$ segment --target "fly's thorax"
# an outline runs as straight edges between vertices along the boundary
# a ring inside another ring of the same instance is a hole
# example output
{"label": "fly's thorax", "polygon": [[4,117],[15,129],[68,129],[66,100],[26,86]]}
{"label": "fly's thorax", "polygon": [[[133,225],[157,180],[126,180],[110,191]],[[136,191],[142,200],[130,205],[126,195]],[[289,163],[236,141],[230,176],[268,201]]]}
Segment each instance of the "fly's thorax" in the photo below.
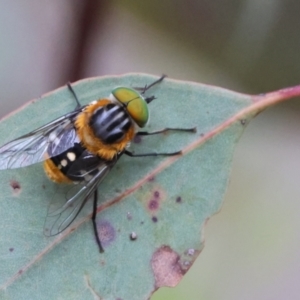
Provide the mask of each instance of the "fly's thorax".
{"label": "fly's thorax", "polygon": [[103,143],[108,144],[113,144],[123,140],[126,134],[132,125],[132,122],[126,110],[120,105],[113,103],[108,103],[107,105],[100,107],[94,111],[90,118],[89,125],[93,131],[96,137],[100,139]]}
{"label": "fly's thorax", "polygon": [[132,140],[135,134],[136,130],[135,126],[125,108],[119,103],[115,103],[109,99],[101,99],[88,105],[77,117],[75,124],[78,136],[81,142],[86,148],[90,152],[101,157],[102,159],[111,160],[117,155],[125,149],[127,144]]}

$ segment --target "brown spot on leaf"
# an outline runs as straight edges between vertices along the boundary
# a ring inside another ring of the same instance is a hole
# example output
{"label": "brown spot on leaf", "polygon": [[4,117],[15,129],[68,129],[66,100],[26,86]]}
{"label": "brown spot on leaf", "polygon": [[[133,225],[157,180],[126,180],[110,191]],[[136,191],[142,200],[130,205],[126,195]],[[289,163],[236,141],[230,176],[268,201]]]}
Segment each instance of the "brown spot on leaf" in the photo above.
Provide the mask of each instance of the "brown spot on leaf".
{"label": "brown spot on leaf", "polygon": [[154,197],[157,198],[159,198],[160,194],[159,191],[155,191],[154,193]]}
{"label": "brown spot on leaf", "polygon": [[151,192],[150,198],[147,206],[151,214],[153,214],[157,212],[157,211],[160,207],[161,202],[165,199],[165,195],[163,189],[156,187],[154,191]]}
{"label": "brown spot on leaf", "polygon": [[148,205],[148,208],[152,211],[154,211],[158,209],[159,207],[159,201],[158,201],[154,199],[150,200],[150,201]]}
{"label": "brown spot on leaf", "polygon": [[151,261],[151,266],[154,274],[155,282],[155,287],[158,288],[163,286],[174,287],[179,283],[183,276],[185,272],[181,266],[180,260],[180,256],[168,246],[161,246],[153,255]]}
{"label": "brown spot on leaf", "polygon": [[140,144],[142,141],[142,137],[139,135],[135,135],[135,137],[133,139],[133,143]]}
{"label": "brown spot on leaf", "polygon": [[241,119],[240,121],[241,125],[246,125],[246,119]]}
{"label": "brown spot on leaf", "polygon": [[11,180],[10,183],[11,188],[13,189],[13,193],[14,195],[18,195],[20,193],[21,189],[21,187],[18,181],[14,180]]}
{"label": "brown spot on leaf", "polygon": [[178,203],[181,203],[182,201],[182,199],[179,195],[176,199],[177,204]]}
{"label": "brown spot on leaf", "polygon": [[155,179],[154,175],[153,177],[152,175],[148,180],[149,182],[153,182]]}
{"label": "brown spot on leaf", "polygon": [[153,216],[152,219],[152,221],[156,223],[158,220],[159,219],[155,216]]}
{"label": "brown spot on leaf", "polygon": [[114,227],[112,226],[110,222],[106,221],[100,221],[97,225],[99,234],[99,238],[103,246],[107,246],[112,243],[115,239],[116,235],[116,231]]}

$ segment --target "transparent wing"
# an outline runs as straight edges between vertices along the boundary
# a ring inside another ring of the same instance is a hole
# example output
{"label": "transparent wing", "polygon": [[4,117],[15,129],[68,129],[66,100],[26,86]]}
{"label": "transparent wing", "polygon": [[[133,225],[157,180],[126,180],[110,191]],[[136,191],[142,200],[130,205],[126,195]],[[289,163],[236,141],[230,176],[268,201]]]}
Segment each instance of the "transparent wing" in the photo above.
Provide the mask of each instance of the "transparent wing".
{"label": "transparent wing", "polygon": [[[61,206],[61,199],[56,199],[50,204],[44,227],[44,235],[49,236],[57,235],[68,227],[74,220],[80,212],[86,203],[100,183],[109,172],[118,159],[108,163],[94,156],[94,162],[91,156],[88,163],[91,168],[80,175],[76,172],[78,168],[75,165],[74,170],[76,170],[72,176],[82,177],[82,179],[89,177],[91,178],[76,185],[69,189],[66,194],[66,202]],[[99,161],[96,167],[96,159]],[[94,163],[95,167],[91,167]],[[80,159],[78,164],[81,164]],[[83,159],[87,159],[85,156]]]}
{"label": "transparent wing", "polygon": [[11,169],[23,167],[40,162],[48,158],[59,154],[67,150],[74,142],[77,137],[73,123],[76,116],[82,109],[78,109],[43,126],[35,130],[0,147],[0,169]]}

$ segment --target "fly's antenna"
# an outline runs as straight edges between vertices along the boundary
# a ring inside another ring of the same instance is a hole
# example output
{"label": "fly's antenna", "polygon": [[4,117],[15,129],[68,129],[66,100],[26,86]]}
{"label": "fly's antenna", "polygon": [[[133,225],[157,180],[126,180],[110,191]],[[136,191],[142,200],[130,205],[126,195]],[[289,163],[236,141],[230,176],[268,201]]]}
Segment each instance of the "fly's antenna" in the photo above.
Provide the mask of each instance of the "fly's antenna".
{"label": "fly's antenna", "polygon": [[145,100],[148,104],[154,100],[157,99],[155,96],[153,96],[145,98]]}

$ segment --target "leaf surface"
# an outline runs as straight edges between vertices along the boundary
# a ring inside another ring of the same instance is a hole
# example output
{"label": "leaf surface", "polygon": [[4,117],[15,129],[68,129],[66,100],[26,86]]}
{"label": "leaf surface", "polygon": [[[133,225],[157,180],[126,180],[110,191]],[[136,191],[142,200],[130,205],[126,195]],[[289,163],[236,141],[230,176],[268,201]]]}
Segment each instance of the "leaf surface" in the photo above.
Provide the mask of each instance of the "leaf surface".
{"label": "leaf surface", "polygon": [[[152,131],[168,127],[197,128],[197,133],[172,132],[135,139],[130,148],[137,153],[156,151],[171,152],[183,149],[183,155],[172,157],[153,157],[131,158],[124,155],[99,187],[100,203],[98,209],[97,222],[105,253],[99,254],[90,221],[92,206],[89,202],[71,227],[56,237],[48,238],[43,235],[43,226],[49,203],[54,196],[64,198],[64,191],[47,179],[40,164],[20,169],[0,171],[1,198],[0,221],[0,299],[124,299],[136,300],[147,299],[160,286],[175,286],[182,278],[203,248],[203,227],[208,219],[220,209],[229,178],[231,162],[235,146],[245,127],[256,114],[270,105],[299,94],[299,87],[259,96],[244,95],[212,86],[166,79],[146,92],[148,96],[154,95],[158,98],[149,104],[151,117],[147,130]],[[74,109],[75,102],[67,88],[62,87],[30,103],[0,122],[0,139],[2,144],[30,131]],[[142,87],[154,81],[158,77],[136,74],[129,74],[125,76],[93,78],[76,82],[73,86],[82,104],[108,96],[115,86]]]}

